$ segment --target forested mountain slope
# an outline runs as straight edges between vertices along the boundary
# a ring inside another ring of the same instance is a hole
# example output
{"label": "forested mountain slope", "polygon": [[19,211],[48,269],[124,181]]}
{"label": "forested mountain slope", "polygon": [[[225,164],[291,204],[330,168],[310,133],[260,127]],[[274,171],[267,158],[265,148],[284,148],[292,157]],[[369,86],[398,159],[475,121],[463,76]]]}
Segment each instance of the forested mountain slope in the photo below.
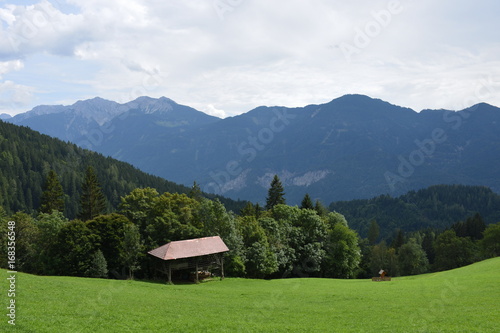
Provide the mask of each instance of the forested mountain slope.
{"label": "forested mountain slope", "polygon": [[[120,197],[125,195],[137,187],[152,187],[157,189],[159,193],[168,192],[188,193],[189,188],[143,172],[129,164],[80,148],[75,145],[44,135],[27,128],[10,124],[0,121],[0,206],[4,207],[8,213],[22,210],[29,213],[36,211],[39,207],[43,184],[49,171],[54,170],[58,175],[65,194],[65,215],[72,219],[76,216],[78,207],[82,181],[87,167],[92,165],[95,169],[105,195],[108,201],[108,209],[112,210],[120,201]],[[228,207],[238,211],[243,204],[220,198]]]}
{"label": "forested mountain slope", "polygon": [[381,239],[389,237],[398,229],[407,232],[421,230],[427,228],[441,229],[446,228],[459,221],[463,221],[474,214],[479,213],[487,224],[500,222],[500,196],[487,187],[477,186],[449,185],[439,185],[416,191],[411,191],[404,195],[395,198],[385,195],[369,199],[334,202],[330,204],[329,208],[344,215],[349,222],[350,227],[358,231],[363,237],[367,236],[371,221],[375,220],[379,226]]}

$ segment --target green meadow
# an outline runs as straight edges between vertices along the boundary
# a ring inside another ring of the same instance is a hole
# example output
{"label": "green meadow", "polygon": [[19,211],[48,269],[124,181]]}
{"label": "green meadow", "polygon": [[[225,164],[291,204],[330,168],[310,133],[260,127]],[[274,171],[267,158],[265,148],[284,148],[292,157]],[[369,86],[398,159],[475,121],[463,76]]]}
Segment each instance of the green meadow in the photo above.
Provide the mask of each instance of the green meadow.
{"label": "green meadow", "polygon": [[7,271],[2,270],[2,321],[0,331],[25,332],[388,332],[498,332],[500,325],[500,258],[494,258],[454,270],[416,276],[395,278],[390,282],[374,282],[366,280],[308,279],[257,280],[229,278],[194,284],[170,285],[139,281],[129,281],[63,277],[45,277],[16,273],[16,326],[7,323]]}

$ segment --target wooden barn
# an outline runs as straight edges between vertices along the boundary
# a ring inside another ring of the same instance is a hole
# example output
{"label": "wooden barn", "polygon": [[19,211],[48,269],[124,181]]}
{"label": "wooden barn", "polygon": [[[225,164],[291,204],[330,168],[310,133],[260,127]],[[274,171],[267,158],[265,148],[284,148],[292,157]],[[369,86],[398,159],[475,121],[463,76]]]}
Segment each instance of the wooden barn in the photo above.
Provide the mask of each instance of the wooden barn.
{"label": "wooden barn", "polygon": [[200,270],[216,267],[220,269],[222,279],[224,277],[223,254],[229,250],[223,241],[219,236],[208,237],[171,242],[150,251],[147,253],[162,260],[161,269],[167,275],[168,283],[172,283],[172,271],[187,270],[194,270],[194,279],[197,283],[199,280]]}

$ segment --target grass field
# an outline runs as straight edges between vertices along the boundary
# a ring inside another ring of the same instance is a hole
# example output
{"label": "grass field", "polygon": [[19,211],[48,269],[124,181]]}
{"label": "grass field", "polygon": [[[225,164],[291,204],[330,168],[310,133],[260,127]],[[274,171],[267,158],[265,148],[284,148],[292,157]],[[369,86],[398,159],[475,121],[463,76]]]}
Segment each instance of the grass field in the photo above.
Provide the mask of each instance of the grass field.
{"label": "grass field", "polygon": [[[25,332],[308,332],[500,332],[500,258],[495,258],[455,270],[411,277],[396,278],[389,282],[374,282],[367,280],[301,279],[269,280],[253,280],[228,278],[222,281],[212,281],[199,284],[169,285],[136,281],[126,281],[60,277],[42,277],[18,273],[16,284],[16,326],[7,324],[7,280],[2,278],[2,305],[3,311],[0,331]],[[7,271],[1,270],[2,276],[7,277]]]}

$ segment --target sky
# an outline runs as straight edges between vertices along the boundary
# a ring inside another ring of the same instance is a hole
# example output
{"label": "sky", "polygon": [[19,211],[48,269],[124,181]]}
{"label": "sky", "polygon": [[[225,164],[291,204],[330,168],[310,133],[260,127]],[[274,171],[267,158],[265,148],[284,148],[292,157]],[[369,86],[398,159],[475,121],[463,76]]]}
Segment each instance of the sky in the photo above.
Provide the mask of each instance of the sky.
{"label": "sky", "polygon": [[481,102],[500,106],[500,0],[383,0],[308,0],[146,0],[0,0],[0,113],[16,114],[27,111],[38,105],[70,104],[97,96],[123,103],[144,95],[157,98],[163,96],[218,117],[235,116],[262,105],[295,107],[325,103],[346,94],[363,94],[418,111],[429,108],[459,110]]}

